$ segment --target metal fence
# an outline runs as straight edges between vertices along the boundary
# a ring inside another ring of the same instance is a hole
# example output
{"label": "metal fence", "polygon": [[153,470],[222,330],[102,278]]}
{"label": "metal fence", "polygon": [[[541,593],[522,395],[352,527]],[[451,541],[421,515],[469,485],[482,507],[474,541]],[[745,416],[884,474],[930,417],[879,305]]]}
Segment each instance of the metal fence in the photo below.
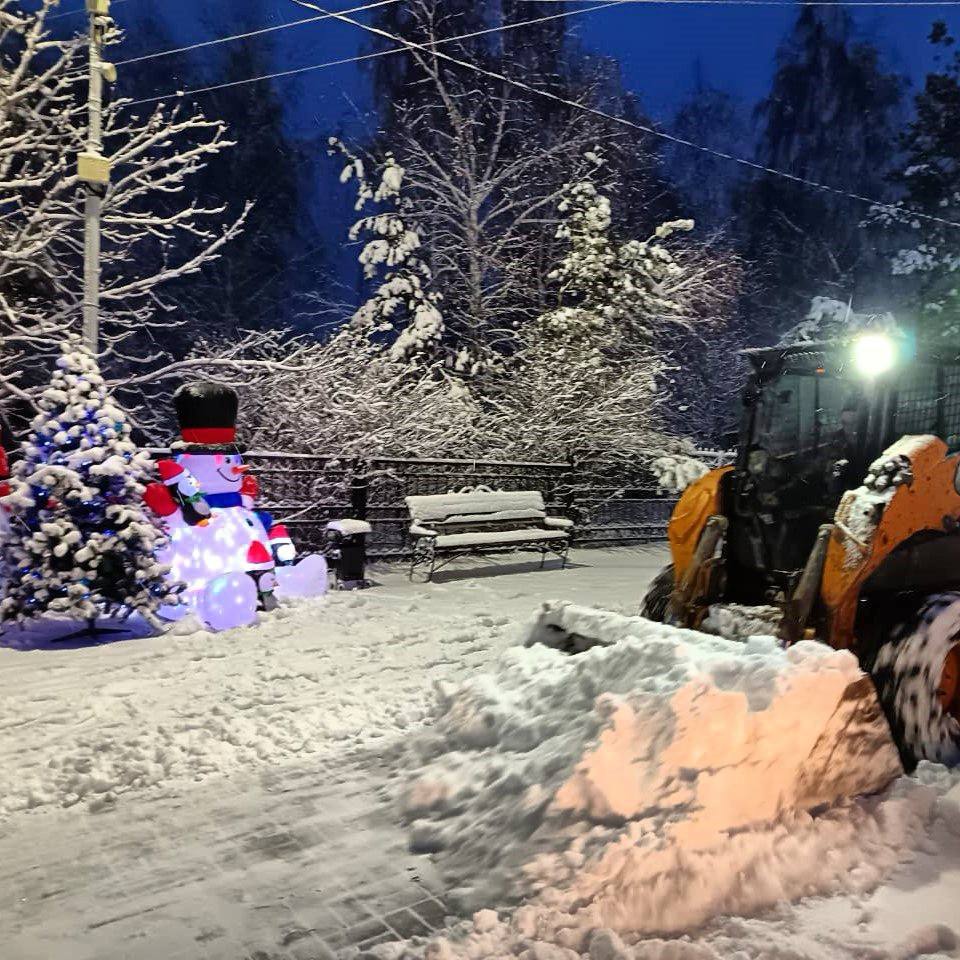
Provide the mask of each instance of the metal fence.
{"label": "metal fence", "polygon": [[[320,550],[327,522],[348,517],[368,520],[374,531],[368,539],[368,555],[376,559],[399,559],[409,555],[408,518],[405,496],[435,494],[481,485],[503,491],[540,490],[552,515],[568,517],[576,522],[574,543],[583,547],[646,542],[663,538],[675,498],[658,492],[653,477],[639,473],[631,486],[603,487],[584,482],[584,471],[574,463],[401,458],[345,460],[323,455],[254,451],[243,455],[262,488],[257,505],[287,525],[300,550]],[[705,456],[710,466],[724,461],[725,454],[712,452]]]}

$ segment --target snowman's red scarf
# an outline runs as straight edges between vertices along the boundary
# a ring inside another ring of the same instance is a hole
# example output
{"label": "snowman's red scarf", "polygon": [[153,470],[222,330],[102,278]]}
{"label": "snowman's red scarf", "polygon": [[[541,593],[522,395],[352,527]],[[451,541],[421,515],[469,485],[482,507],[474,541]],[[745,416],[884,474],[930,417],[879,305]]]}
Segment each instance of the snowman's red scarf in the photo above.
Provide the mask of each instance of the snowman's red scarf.
{"label": "snowman's red scarf", "polygon": [[226,492],[221,493],[204,493],[203,497],[211,508],[222,509],[242,506],[242,499],[240,493]]}

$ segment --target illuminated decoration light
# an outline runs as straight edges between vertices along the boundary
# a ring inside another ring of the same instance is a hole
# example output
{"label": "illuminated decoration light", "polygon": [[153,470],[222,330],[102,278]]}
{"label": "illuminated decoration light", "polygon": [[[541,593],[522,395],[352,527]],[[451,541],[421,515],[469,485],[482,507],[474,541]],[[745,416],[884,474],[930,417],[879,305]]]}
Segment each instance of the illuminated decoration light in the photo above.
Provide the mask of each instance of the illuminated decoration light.
{"label": "illuminated decoration light", "polygon": [[326,593],[328,581],[328,570],[325,558],[318,554],[312,554],[307,556],[294,566],[276,566],[275,575],[277,580],[276,595],[281,599],[320,597]]}
{"label": "illuminated decoration light", "polygon": [[897,348],[892,338],[884,334],[865,334],[854,340],[852,353],[854,366],[860,374],[870,377],[878,376],[889,371],[895,365],[897,358]]}
{"label": "illuminated decoration light", "polygon": [[[148,488],[149,505],[160,518],[169,535],[169,545],[157,558],[170,566],[170,579],[186,584],[182,600],[214,630],[255,622],[258,608],[268,610],[276,606],[275,596],[310,597],[323,595],[327,586],[327,564],[321,556],[308,557],[295,566],[283,566],[285,576],[281,577],[279,564],[293,564],[297,553],[283,524],[274,524],[269,514],[253,509],[258,485],[248,474],[235,440],[236,392],[222,385],[201,383],[184,386],[174,396],[182,444],[172,460],[158,463],[162,483]],[[229,591],[243,582],[242,589],[231,599]]]}
{"label": "illuminated decoration light", "polygon": [[247,625],[251,622],[250,613],[251,609],[255,611],[257,604],[257,586],[251,577],[244,573],[233,572],[219,577],[210,582],[204,592],[197,613],[214,630],[224,630]]}

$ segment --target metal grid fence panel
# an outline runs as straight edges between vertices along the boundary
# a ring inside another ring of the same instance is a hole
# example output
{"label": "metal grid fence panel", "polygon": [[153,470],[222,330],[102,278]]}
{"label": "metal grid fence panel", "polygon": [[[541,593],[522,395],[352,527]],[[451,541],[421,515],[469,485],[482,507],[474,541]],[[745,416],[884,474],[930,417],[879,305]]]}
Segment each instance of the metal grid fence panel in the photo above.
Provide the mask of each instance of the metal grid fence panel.
{"label": "metal grid fence panel", "polygon": [[[658,492],[651,477],[639,471],[631,486],[605,487],[584,481],[586,472],[572,463],[402,458],[361,460],[346,460],[327,455],[252,450],[243,457],[261,486],[257,506],[286,524],[301,552],[322,550],[325,527],[332,520],[353,517],[367,520],[374,529],[366,544],[371,559],[401,559],[409,556],[407,496],[437,494],[478,486],[507,491],[540,490],[552,515],[569,517],[576,523],[575,543],[585,547],[646,542],[663,538],[675,498]],[[726,461],[724,453],[709,453],[706,460],[712,467]],[[169,455],[167,450],[152,450],[154,457]]]}
{"label": "metal grid fence panel", "polygon": [[930,367],[921,367],[902,378],[897,393],[897,401],[895,415],[895,431],[896,435],[938,433],[938,418],[942,401],[942,396],[936,377],[931,375]]}

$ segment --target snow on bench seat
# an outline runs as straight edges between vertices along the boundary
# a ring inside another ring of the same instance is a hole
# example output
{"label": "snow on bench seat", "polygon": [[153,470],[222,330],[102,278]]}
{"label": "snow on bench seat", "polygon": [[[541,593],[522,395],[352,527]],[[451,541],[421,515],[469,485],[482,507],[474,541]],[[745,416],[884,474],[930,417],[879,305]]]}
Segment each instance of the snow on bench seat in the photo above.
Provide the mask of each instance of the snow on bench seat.
{"label": "snow on bench seat", "polygon": [[545,520],[545,512],[541,510],[511,510],[498,510],[491,513],[479,512],[457,514],[444,519],[444,523],[452,524],[461,523],[474,523],[480,520],[487,522],[518,520]]}
{"label": "snow on bench seat", "polygon": [[439,566],[467,553],[502,552],[504,548],[540,552],[542,567],[548,553],[555,553],[565,565],[573,528],[572,521],[547,516],[543,496],[539,491],[492,491],[484,487],[446,494],[407,497],[406,501],[412,522],[409,531],[413,546],[410,578],[419,564],[429,565],[428,581]]}
{"label": "snow on bench seat", "polygon": [[535,528],[498,531],[479,531],[475,532],[441,535],[436,538],[436,546],[444,548],[463,546],[474,546],[504,544],[553,540],[566,540],[570,536],[566,531]]}
{"label": "snow on bench seat", "polygon": [[539,491],[504,492],[500,491],[471,491],[458,493],[406,497],[406,502],[412,519],[421,523],[442,522],[470,522],[481,519],[496,519],[491,515],[506,514],[503,519],[523,519],[545,518],[544,499]]}

